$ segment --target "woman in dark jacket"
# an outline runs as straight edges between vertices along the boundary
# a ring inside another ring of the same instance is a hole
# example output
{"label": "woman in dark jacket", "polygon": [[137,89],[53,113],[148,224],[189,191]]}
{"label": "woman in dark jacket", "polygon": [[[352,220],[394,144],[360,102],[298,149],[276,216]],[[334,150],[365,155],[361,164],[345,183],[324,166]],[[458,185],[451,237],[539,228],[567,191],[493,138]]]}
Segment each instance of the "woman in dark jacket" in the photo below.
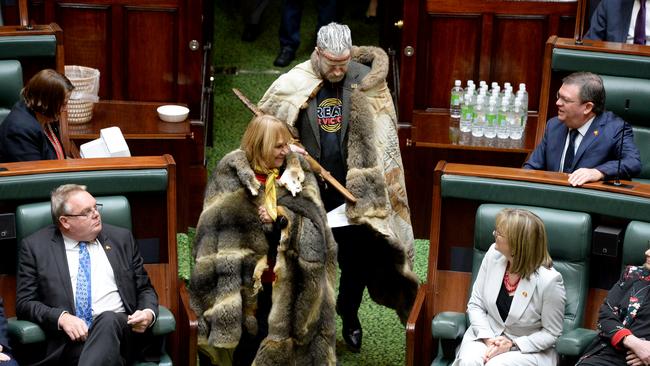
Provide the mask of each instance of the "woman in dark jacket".
{"label": "woman in dark jacket", "polygon": [[605,366],[650,365],[650,248],[645,253],[646,260],[643,266],[628,266],[624,271],[619,280],[608,293],[607,297],[600,309],[598,325],[599,337],[577,364],[581,366]]}
{"label": "woman in dark jacket", "polygon": [[7,322],[4,313],[3,299],[0,297],[0,366],[18,366],[18,364],[10,353],[11,349],[9,345],[7,334]]}
{"label": "woman in dark jacket", "polygon": [[22,99],[15,104],[10,113],[0,125],[0,162],[66,159],[58,131],[58,122],[66,107],[67,102],[74,87],[68,78],[52,69],[45,69],[33,76],[21,92]]}

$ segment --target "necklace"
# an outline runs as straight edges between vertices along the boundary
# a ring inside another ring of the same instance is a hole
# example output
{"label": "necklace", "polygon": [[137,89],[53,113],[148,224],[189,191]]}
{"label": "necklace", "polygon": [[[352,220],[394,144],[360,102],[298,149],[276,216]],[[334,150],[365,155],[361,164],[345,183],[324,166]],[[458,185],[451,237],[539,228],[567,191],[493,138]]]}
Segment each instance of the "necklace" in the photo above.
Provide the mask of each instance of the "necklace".
{"label": "necklace", "polygon": [[515,291],[521,278],[520,277],[513,283],[511,283],[509,278],[510,272],[506,270],[505,275],[504,273],[503,283],[508,293],[511,293]]}

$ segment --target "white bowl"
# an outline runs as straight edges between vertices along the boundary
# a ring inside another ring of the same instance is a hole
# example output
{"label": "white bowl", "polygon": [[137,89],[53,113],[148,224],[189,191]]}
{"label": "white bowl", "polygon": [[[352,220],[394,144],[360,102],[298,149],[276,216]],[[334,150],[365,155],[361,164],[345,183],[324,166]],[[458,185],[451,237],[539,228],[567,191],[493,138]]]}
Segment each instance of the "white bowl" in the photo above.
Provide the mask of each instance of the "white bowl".
{"label": "white bowl", "polygon": [[189,111],[187,107],[176,105],[164,105],[157,108],[157,112],[161,120],[168,122],[182,122],[188,117]]}

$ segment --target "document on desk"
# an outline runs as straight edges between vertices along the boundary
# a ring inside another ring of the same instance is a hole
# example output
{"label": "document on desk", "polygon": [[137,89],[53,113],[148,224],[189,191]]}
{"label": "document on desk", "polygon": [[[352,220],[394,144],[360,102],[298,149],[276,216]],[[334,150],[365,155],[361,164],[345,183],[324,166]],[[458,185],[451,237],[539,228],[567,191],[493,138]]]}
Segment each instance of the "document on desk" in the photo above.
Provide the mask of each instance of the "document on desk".
{"label": "document on desk", "polygon": [[327,217],[330,228],[342,227],[351,225],[345,213],[346,209],[346,205],[345,203],[327,213]]}

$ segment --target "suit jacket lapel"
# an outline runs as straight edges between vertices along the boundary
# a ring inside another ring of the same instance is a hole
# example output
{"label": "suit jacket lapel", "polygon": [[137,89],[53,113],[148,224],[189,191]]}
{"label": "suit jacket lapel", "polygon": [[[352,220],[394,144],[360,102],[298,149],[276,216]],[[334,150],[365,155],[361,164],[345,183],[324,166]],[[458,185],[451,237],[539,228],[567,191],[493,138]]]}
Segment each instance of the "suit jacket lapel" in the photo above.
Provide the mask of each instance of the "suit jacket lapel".
{"label": "suit jacket lapel", "polygon": [[584,153],[589,147],[599,136],[594,132],[603,128],[604,122],[603,114],[596,117],[590,126],[588,130],[582,140],[575,155],[572,166],[572,170],[574,170]]}
{"label": "suit jacket lapel", "polygon": [[558,134],[557,139],[558,143],[555,145],[556,147],[552,153],[555,155],[551,159],[552,165],[549,170],[557,172],[561,170],[560,164],[561,162],[568,133],[568,129],[564,123],[559,122],[558,127]]}
{"label": "suit jacket lapel", "polygon": [[519,320],[533,296],[538,279],[537,273],[531,274],[529,279],[522,278],[518,286],[514,295],[509,314],[506,320],[506,324],[509,325]]}
{"label": "suit jacket lapel", "polygon": [[74,294],[71,281],[69,268],[63,238],[60,232],[56,230],[51,240],[51,246],[50,246],[52,258],[54,258],[64,290],[66,294],[66,297],[69,301],[68,305],[70,309],[74,311],[75,307]]}
{"label": "suit jacket lapel", "polygon": [[618,28],[619,30],[619,35],[618,35],[623,43],[627,42],[628,33],[631,21],[632,14],[634,2],[634,0],[628,0],[626,1],[621,1],[620,6],[621,11],[619,13],[619,18],[622,24],[622,26]]}

